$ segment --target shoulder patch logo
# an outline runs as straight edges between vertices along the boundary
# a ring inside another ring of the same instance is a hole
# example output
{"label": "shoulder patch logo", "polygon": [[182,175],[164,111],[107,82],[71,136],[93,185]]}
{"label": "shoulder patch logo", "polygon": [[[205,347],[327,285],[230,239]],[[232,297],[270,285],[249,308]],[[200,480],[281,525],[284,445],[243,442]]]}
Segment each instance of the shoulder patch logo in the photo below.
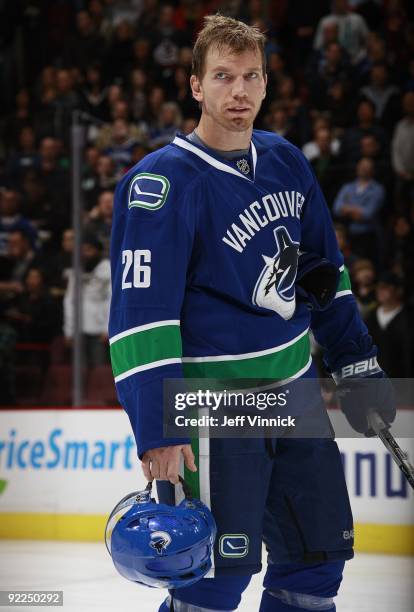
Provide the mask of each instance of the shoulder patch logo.
{"label": "shoulder patch logo", "polygon": [[128,201],[128,208],[139,207],[151,210],[156,210],[160,208],[164,205],[167,198],[170,187],[170,182],[165,176],[148,173],[140,173],[134,177],[130,185]]}

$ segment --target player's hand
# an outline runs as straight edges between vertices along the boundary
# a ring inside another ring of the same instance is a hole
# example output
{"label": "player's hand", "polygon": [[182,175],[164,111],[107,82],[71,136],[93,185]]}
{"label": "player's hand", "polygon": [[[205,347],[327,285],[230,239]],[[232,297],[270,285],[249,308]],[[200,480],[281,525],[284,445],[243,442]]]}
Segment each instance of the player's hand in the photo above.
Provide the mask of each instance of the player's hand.
{"label": "player's hand", "polygon": [[362,433],[368,437],[374,436],[375,432],[371,428],[368,419],[369,414],[375,411],[381,416],[385,424],[389,427],[394,420],[396,415],[396,403],[393,385],[384,372],[381,369],[380,372],[370,376],[353,378],[349,377],[345,377],[337,382],[337,392],[340,406],[350,424],[357,432]]}
{"label": "player's hand", "polygon": [[185,465],[191,472],[197,472],[194,455],[190,443],[183,445],[179,445],[163,447],[149,450],[144,453],[142,461],[142,467],[144,475],[149,482],[154,479],[163,480],[167,480],[174,484],[178,484],[179,480],[179,474],[181,454],[183,455]]}

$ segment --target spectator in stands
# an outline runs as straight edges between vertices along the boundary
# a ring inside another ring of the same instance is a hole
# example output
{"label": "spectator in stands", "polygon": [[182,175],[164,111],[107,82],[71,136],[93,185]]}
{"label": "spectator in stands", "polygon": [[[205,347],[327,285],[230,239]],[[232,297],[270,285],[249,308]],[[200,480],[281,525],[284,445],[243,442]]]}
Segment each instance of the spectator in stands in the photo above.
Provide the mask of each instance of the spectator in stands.
{"label": "spectator in stands", "polygon": [[278,104],[285,107],[291,128],[291,141],[299,146],[305,142],[310,132],[309,122],[306,108],[303,104],[295,88],[295,83],[292,77],[288,76],[282,78],[279,82],[276,95]]}
{"label": "spectator in stands", "polygon": [[[94,237],[85,237],[82,248],[83,262],[83,277],[82,281],[83,311],[82,319],[85,362],[89,368],[108,363],[108,340],[107,331],[109,316],[109,309],[111,293],[110,276],[110,264],[108,259],[102,257],[103,248],[101,243]],[[69,275],[68,284],[64,298],[64,334],[68,344],[72,344],[74,329],[74,274],[72,269]]]}
{"label": "spectator in stands", "polygon": [[397,215],[393,221],[391,230],[385,242],[386,248],[385,260],[388,268],[403,280],[405,291],[405,295],[409,298],[414,297],[414,234],[412,222],[406,215]]}
{"label": "spectator in stands", "polygon": [[142,0],[111,0],[109,8],[111,20],[115,27],[122,22],[127,22],[128,24],[135,25],[143,10],[143,4]]}
{"label": "spectator in stands", "polygon": [[147,111],[144,119],[146,123],[150,126],[156,124],[163,105],[165,101],[165,93],[163,88],[159,86],[155,86],[150,90],[148,98]]}
{"label": "spectator in stands", "polygon": [[72,123],[72,114],[80,105],[80,98],[77,92],[74,77],[71,71],[66,69],[61,69],[57,71],[56,80],[56,96],[52,103],[54,111],[54,135],[65,143],[65,147],[69,147],[70,141],[70,127]]}
{"label": "spectator in stands", "polygon": [[401,281],[397,276],[391,273],[386,273],[380,279],[377,286],[377,298],[379,305],[375,311],[369,316],[366,322],[370,333],[378,349],[378,355],[381,365],[390,377],[399,378],[411,377],[412,371],[412,349],[410,332],[411,326],[407,311],[403,303]]}
{"label": "spectator in stands", "polygon": [[108,107],[108,89],[104,84],[102,70],[99,64],[89,64],[85,71],[85,79],[82,86],[79,91],[82,106],[85,112],[100,121],[104,121],[107,119],[109,110]]}
{"label": "spectator in stands", "polygon": [[31,245],[30,237],[23,231],[19,229],[10,232],[8,242],[8,251],[5,263],[0,274],[0,302],[7,303],[22,292],[24,288],[24,281],[26,274],[30,268],[41,265],[41,256],[37,255]]}
{"label": "spectator in stands", "polygon": [[35,227],[21,212],[21,194],[14,190],[6,190],[0,193],[0,256],[8,256],[9,252],[9,246],[10,235],[16,231],[22,231],[27,236],[32,247],[36,247],[37,243],[37,232]]}
{"label": "spectator in stands", "polygon": [[173,140],[182,123],[182,115],[179,106],[174,102],[167,102],[162,105],[160,115],[158,121],[150,127],[149,136],[149,146],[154,149],[165,145]]}
{"label": "spectator in stands", "polygon": [[[286,17],[292,33],[290,41],[292,45],[296,50],[295,59],[297,64],[303,61],[309,54],[312,48],[312,41],[319,21],[329,10],[331,3],[327,0],[315,0],[311,3],[300,0],[289,0],[286,7]],[[338,28],[334,23],[336,33]]]}
{"label": "spectator in stands", "polygon": [[103,246],[103,257],[109,257],[109,252],[113,210],[113,191],[107,190],[102,192],[99,196],[97,204],[89,213],[89,220],[84,229],[86,234],[96,237]]}
{"label": "spectator in stands", "polygon": [[88,5],[88,12],[90,16],[94,26],[95,31],[105,40],[106,45],[109,45],[112,37],[113,27],[112,21],[108,16],[108,6],[104,7],[104,3],[100,0],[89,0]]}
{"label": "spectator in stands", "polygon": [[97,62],[101,63],[104,59],[105,51],[105,40],[96,30],[94,22],[87,11],[81,9],[76,16],[76,31],[67,38],[64,53],[64,58],[67,66],[77,66],[82,70],[86,69],[86,66],[92,62]]}
{"label": "spectator in stands", "polygon": [[360,154],[361,156],[372,160],[374,164],[374,174],[382,185],[383,184],[387,194],[391,194],[391,190],[393,183],[393,179],[389,157],[381,148],[379,141],[374,135],[370,134],[362,137],[360,143]]}
{"label": "spectator in stands", "polygon": [[330,136],[330,153],[335,156],[338,155],[340,148],[340,143],[339,139],[333,136],[329,119],[326,116],[320,115],[314,118],[312,126],[313,136],[313,140],[306,143],[302,146],[302,151],[307,159],[311,162],[320,155],[319,145],[317,141],[317,133],[323,129],[329,132]]}
{"label": "spectator in stands", "polygon": [[393,168],[397,176],[397,186],[396,197],[399,205],[402,207],[406,205],[406,200],[411,199],[414,193],[414,92],[407,92],[403,98],[403,107],[404,117],[398,123],[395,129],[392,141],[392,162]]}
{"label": "spectator in stands", "polygon": [[51,215],[53,219],[53,228],[61,230],[70,222],[70,205],[69,174],[67,162],[61,155],[63,145],[63,141],[56,138],[48,137],[41,140],[39,151],[39,174],[44,184],[53,208]]}
{"label": "spectator in stands", "polygon": [[147,76],[143,70],[138,68],[136,68],[131,71],[129,79],[130,88],[128,93],[129,103],[131,108],[132,116],[136,122],[142,120],[145,113],[147,102],[147,96],[146,92],[147,86]]}
{"label": "spectator in stands", "polygon": [[63,231],[62,236],[58,250],[48,258],[48,262],[45,271],[45,275],[50,294],[55,298],[63,298],[67,286],[69,275],[69,271],[72,267],[73,252],[74,244],[74,232],[72,228],[68,228]]}
{"label": "spectator in stands", "polygon": [[352,164],[356,162],[360,157],[360,143],[362,138],[367,135],[374,135],[380,145],[382,154],[387,150],[388,142],[387,134],[383,128],[376,124],[375,119],[375,108],[372,102],[368,100],[363,100],[358,104],[357,111],[357,124],[345,131],[341,145],[341,155],[345,162]]}
{"label": "spectator in stands", "polygon": [[368,36],[367,41],[367,53],[365,57],[356,67],[356,76],[358,85],[361,86],[365,85],[369,79],[369,76],[374,65],[381,63],[385,63],[387,60],[387,51],[385,41],[381,38],[377,32],[371,31]]}
{"label": "spectator in stands", "polygon": [[185,46],[180,49],[179,58],[179,65],[180,65],[187,69],[187,71],[190,71],[192,66],[192,48],[188,46]]}
{"label": "spectator in stands", "polygon": [[[269,53],[267,60],[267,71],[268,75],[267,90],[267,94],[270,100],[274,99],[281,80],[287,76],[286,69],[286,64],[284,59],[280,53],[276,52]],[[266,101],[265,98],[264,105]]]}
{"label": "spectator in stands", "polygon": [[326,26],[332,24],[336,24],[338,29],[338,41],[347,51],[354,65],[361,61],[366,53],[366,44],[368,33],[368,28],[362,16],[356,13],[351,12],[347,0],[333,0],[332,13],[322,18],[318,25],[314,41],[314,48],[321,49],[323,42],[323,31]]}
{"label": "spectator in stands", "polygon": [[112,83],[108,88],[108,103],[111,110],[112,110],[116,102],[124,100],[124,95],[122,87],[118,84],[116,83]]}
{"label": "spectator in stands", "polygon": [[18,149],[10,158],[7,164],[6,171],[7,180],[9,187],[16,189],[20,187],[23,178],[28,169],[32,168],[38,163],[38,153],[36,147],[36,142],[34,130],[32,126],[27,125],[21,129],[18,138]]}
{"label": "spectator in stands", "polygon": [[38,170],[31,169],[26,172],[21,183],[22,207],[27,217],[36,228],[38,233],[40,243],[44,246],[45,242],[50,240],[54,231],[58,232],[61,224],[59,218],[55,216],[57,212],[53,205],[52,201],[46,187],[45,181]]}
{"label": "spectator in stands", "polygon": [[98,166],[100,155],[99,150],[94,146],[88,146],[84,153],[84,161],[82,169],[82,191],[84,198],[84,204],[87,210],[90,210],[93,206],[96,200],[97,195],[99,191],[98,183],[99,179],[98,172]]}
{"label": "spectator in stands", "polygon": [[45,283],[44,274],[41,269],[32,267],[27,272],[25,277],[23,291],[16,296],[9,305],[5,313],[5,317],[14,327],[18,334],[18,341],[26,343],[48,343],[55,336],[61,333],[61,327],[62,323],[59,305],[52,297],[49,293]]}
{"label": "spectator in stands", "polygon": [[18,91],[15,98],[16,106],[12,113],[7,116],[4,126],[3,134],[5,146],[9,149],[15,149],[18,136],[22,129],[23,128],[32,124],[32,117],[31,98],[28,90],[24,88]]}
{"label": "spectator in stands", "polygon": [[[148,33],[154,31],[159,18],[159,7],[158,0],[145,0],[144,4],[145,6],[144,10],[139,17],[137,25],[137,31],[139,36],[148,36]],[[189,10],[194,7],[194,3],[190,3],[192,4],[187,4]]]}
{"label": "spectator in stands", "polygon": [[114,141],[114,134],[118,129],[119,124],[115,125],[118,119],[126,122],[126,137],[128,140],[141,141],[145,140],[147,135],[142,123],[138,125],[130,120],[128,103],[124,100],[115,100],[111,109],[111,117],[112,121],[109,123],[105,123],[98,131],[94,144],[99,150],[103,151],[113,145]]}
{"label": "spectator in stands", "polygon": [[277,102],[271,105],[267,121],[267,129],[290,141],[295,141],[297,136],[292,127],[291,121],[288,115],[286,108],[283,103]]}
{"label": "spectator in stands", "polygon": [[376,272],[372,261],[365,259],[358,259],[352,266],[351,270],[352,286],[362,318],[366,320],[371,313],[377,307],[376,288]]}
{"label": "spectator in stands", "polygon": [[112,81],[118,78],[122,78],[127,73],[127,69],[131,67],[133,59],[133,31],[132,24],[125,20],[121,20],[116,24],[113,34],[110,50],[110,61],[107,66],[108,81]]}
{"label": "spectator in stands", "polygon": [[114,164],[115,171],[118,175],[122,174],[123,170],[130,165],[133,147],[137,144],[138,141],[130,135],[129,126],[125,119],[116,119],[112,125],[112,129],[111,140],[108,147],[104,150],[104,154],[111,158]]}
{"label": "spectator in stands", "polygon": [[311,164],[314,170],[322,191],[329,206],[331,209],[335,196],[338,192],[341,176],[340,171],[340,167],[338,163],[338,153],[332,153],[332,135],[331,130],[322,127],[316,131],[315,140],[315,144],[318,151],[317,155],[312,159]]}
{"label": "spectator in stands", "polygon": [[371,159],[362,158],[358,163],[356,169],[356,180],[346,184],[340,189],[333,206],[333,214],[343,222],[348,222],[352,248],[359,255],[378,262],[379,234],[379,227],[378,214],[384,203],[385,193],[383,186],[374,179],[374,165]]}
{"label": "spectator in stands", "polygon": [[174,73],[174,89],[172,98],[177,103],[182,114],[185,118],[198,116],[199,112],[194,99],[193,99],[189,85],[189,75],[186,69],[181,66],[177,66]]}
{"label": "spectator in stands", "polygon": [[151,30],[146,31],[143,36],[140,36],[133,44],[133,59],[132,68],[138,68],[144,71],[148,79],[152,81],[155,74],[154,64],[151,57],[151,50],[152,46],[150,40],[147,38],[148,34]]}
{"label": "spectator in stands", "polygon": [[334,223],[334,228],[339,248],[344,258],[344,264],[349,271],[358,258],[352,251],[348,236],[347,227],[341,223]]}
{"label": "spectator in stands", "polygon": [[330,87],[335,83],[340,82],[345,84],[351,81],[351,68],[349,58],[342,46],[336,42],[331,42],[326,47],[323,53],[318,57],[318,61],[309,67],[308,74],[308,79],[311,86],[312,100],[313,104],[319,108],[326,108],[327,102],[327,93]]}
{"label": "spectator in stands", "polygon": [[178,63],[179,53],[179,49],[187,42],[184,36],[184,32],[175,27],[174,22],[174,7],[168,3],[160,7],[158,18],[155,28],[151,33],[154,42],[153,53],[153,59],[155,63],[155,69],[160,71],[159,78],[163,82],[169,75],[167,68],[172,67]]}
{"label": "spectator in stands", "polygon": [[353,103],[349,96],[350,86],[340,81],[335,81],[328,89],[326,93],[325,106],[324,110],[329,114],[333,126],[335,126],[337,133],[341,133],[352,124],[355,114],[355,108]]}
{"label": "spectator in stands", "polygon": [[399,89],[395,86],[389,83],[389,78],[388,69],[385,63],[379,63],[374,65],[371,71],[369,84],[362,88],[360,91],[361,96],[369,100],[374,104],[375,110],[375,118],[378,123],[388,131],[391,131],[398,117],[400,104],[399,99]]}
{"label": "spectator in stands", "polygon": [[[55,80],[53,80],[53,85],[50,84],[44,87],[42,85],[37,103],[35,113],[33,118],[33,122],[36,136],[38,140],[55,134],[55,105],[54,105],[57,95]],[[49,82],[49,76],[45,81]]]}
{"label": "spectator in stands", "polygon": [[103,190],[108,189],[114,189],[119,178],[116,173],[115,169],[115,165],[113,159],[107,155],[100,155],[97,165],[97,188],[96,192],[98,193]]}

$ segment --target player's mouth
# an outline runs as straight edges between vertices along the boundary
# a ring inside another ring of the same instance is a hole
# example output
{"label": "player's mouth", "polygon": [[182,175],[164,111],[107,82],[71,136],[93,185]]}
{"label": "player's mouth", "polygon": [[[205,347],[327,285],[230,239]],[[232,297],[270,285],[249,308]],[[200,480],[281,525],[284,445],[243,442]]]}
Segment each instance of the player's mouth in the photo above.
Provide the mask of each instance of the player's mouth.
{"label": "player's mouth", "polygon": [[239,106],[235,107],[231,107],[227,109],[229,112],[237,114],[242,114],[249,111],[250,109],[250,107],[242,106]]}

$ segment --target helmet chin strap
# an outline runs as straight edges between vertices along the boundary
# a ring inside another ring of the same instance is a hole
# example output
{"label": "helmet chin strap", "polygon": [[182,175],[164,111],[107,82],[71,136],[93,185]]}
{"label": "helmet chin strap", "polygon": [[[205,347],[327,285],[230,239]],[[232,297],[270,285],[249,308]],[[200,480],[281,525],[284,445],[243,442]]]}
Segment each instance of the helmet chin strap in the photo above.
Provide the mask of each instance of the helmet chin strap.
{"label": "helmet chin strap", "polygon": [[[145,489],[137,494],[137,502],[139,503],[143,501],[148,501],[150,497],[152,490],[153,481],[149,481]],[[183,490],[184,495],[186,500],[191,501],[193,498],[190,487],[180,475],[179,480]]]}

